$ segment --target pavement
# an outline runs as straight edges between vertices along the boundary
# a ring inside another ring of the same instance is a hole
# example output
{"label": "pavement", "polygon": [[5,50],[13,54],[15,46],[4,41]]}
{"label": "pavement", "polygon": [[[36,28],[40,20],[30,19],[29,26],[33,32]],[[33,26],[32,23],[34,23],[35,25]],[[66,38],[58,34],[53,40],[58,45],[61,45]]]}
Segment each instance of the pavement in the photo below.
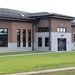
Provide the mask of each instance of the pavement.
{"label": "pavement", "polygon": [[37,74],[42,73],[55,72],[60,71],[71,70],[75,69],[75,67],[69,67],[65,68],[60,68],[56,69],[44,70],[37,71],[29,72],[18,73],[10,74],[3,74],[6,75],[26,75]]}
{"label": "pavement", "polygon": [[48,54],[50,52],[44,52],[42,53],[35,53],[23,54],[17,54],[5,55],[1,55],[0,58],[5,57],[9,57],[20,56],[25,56],[36,55],[44,54]]}

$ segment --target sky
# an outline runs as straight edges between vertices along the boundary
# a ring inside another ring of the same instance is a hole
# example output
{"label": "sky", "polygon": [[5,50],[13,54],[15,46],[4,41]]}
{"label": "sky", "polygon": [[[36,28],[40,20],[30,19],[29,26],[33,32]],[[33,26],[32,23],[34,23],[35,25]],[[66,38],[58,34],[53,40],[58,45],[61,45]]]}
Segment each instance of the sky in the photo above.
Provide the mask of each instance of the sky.
{"label": "sky", "polygon": [[11,9],[20,10],[22,11],[34,13],[35,12],[49,12],[50,13],[51,12],[60,14],[67,15],[75,17],[75,0],[0,0],[0,8],[7,8]]}

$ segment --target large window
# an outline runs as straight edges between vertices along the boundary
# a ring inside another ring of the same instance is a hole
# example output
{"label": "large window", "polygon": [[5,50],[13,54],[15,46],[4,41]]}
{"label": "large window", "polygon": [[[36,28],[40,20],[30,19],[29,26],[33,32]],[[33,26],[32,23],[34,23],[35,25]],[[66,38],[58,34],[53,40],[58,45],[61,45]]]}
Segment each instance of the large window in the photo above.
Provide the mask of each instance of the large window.
{"label": "large window", "polygon": [[57,32],[66,32],[67,31],[66,28],[57,28]]}
{"label": "large window", "polygon": [[26,31],[27,30],[23,29],[23,47],[26,47]]}
{"label": "large window", "polygon": [[75,45],[75,31],[74,33],[74,47]]}
{"label": "large window", "polygon": [[49,30],[49,28],[47,27],[38,27],[38,32],[48,32]]}
{"label": "large window", "polygon": [[20,29],[17,29],[17,47],[20,47]]}
{"label": "large window", "polygon": [[75,33],[74,35],[74,43],[75,41]]}
{"label": "large window", "polygon": [[4,29],[0,28],[0,47],[8,47],[8,29]]}
{"label": "large window", "polygon": [[45,39],[45,46],[49,46],[49,38],[47,36]]}
{"label": "large window", "polygon": [[31,30],[28,30],[28,47],[31,47]]}
{"label": "large window", "polygon": [[38,40],[38,46],[41,47],[42,45],[42,37],[39,37]]}

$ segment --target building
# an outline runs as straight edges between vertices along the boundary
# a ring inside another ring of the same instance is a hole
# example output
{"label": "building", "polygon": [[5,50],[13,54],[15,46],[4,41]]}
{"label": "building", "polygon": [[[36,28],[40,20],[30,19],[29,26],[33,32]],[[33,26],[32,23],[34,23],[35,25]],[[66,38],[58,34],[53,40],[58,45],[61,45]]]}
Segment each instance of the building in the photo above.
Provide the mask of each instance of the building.
{"label": "building", "polygon": [[45,12],[35,13],[31,13],[15,10],[0,8],[0,52],[8,52],[25,51],[41,50],[50,51],[70,51],[74,49],[75,49],[75,22],[74,20],[75,18],[70,16],[60,15],[62,14],[50,13]]}

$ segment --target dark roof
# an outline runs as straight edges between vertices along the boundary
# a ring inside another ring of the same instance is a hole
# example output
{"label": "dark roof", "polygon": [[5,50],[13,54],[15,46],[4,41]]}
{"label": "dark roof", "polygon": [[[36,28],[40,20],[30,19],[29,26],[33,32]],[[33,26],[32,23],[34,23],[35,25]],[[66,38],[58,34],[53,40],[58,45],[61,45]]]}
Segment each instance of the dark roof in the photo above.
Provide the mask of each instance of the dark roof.
{"label": "dark roof", "polygon": [[[0,17],[10,17],[17,18],[15,17],[20,18],[24,18],[28,13],[28,12],[21,11],[10,9],[0,8]],[[24,17],[22,16],[23,14],[24,16]]]}
{"label": "dark roof", "polygon": [[39,19],[44,18],[57,18],[64,19],[71,20],[75,19],[74,17],[62,15],[61,14],[53,13],[43,12],[31,13],[22,11],[14,10],[10,9],[0,8],[0,19],[3,20],[10,20],[19,21],[32,22],[37,22],[38,17]]}
{"label": "dark roof", "polygon": [[75,17],[68,16],[60,14],[54,13],[50,12],[52,13],[43,12],[39,12],[41,13],[29,13],[27,16],[31,18],[55,18],[66,19],[71,20],[75,19]]}
{"label": "dark roof", "polygon": [[21,21],[32,22],[37,21],[33,18],[26,17],[26,15],[30,13],[22,11],[14,10],[10,9],[0,8],[0,19],[4,20],[8,20]]}
{"label": "dark roof", "polygon": [[25,16],[30,17],[35,17],[42,16],[46,16],[50,14],[47,12],[38,12],[36,13],[30,13]]}
{"label": "dark roof", "polygon": [[55,18],[65,19],[70,20],[74,20],[75,18],[75,17],[65,15],[54,13],[53,13],[52,17]]}

